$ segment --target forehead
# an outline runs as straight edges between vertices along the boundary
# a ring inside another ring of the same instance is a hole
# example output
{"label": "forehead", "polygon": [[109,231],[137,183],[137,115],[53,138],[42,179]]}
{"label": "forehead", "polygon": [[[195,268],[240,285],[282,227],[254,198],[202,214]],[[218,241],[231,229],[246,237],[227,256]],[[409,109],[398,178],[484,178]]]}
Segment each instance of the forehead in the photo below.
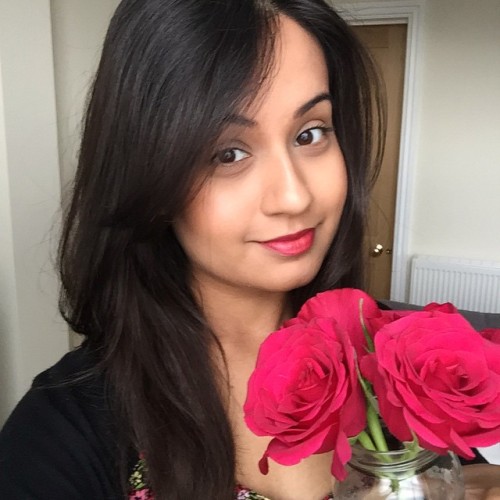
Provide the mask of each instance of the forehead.
{"label": "forehead", "polygon": [[277,30],[271,70],[252,103],[248,107],[247,114],[254,118],[265,118],[267,114],[285,113],[300,106],[316,95],[329,92],[328,70],[323,52],[319,44],[314,37],[293,20],[285,16],[280,16],[277,25]]}
{"label": "forehead", "polygon": [[[297,64],[305,65],[309,66],[310,63],[324,63],[324,58],[322,50],[316,38],[302,27],[294,20],[281,14],[278,19],[277,28],[277,37],[276,54],[277,62],[283,65],[292,60]],[[323,68],[326,69],[326,64]]]}

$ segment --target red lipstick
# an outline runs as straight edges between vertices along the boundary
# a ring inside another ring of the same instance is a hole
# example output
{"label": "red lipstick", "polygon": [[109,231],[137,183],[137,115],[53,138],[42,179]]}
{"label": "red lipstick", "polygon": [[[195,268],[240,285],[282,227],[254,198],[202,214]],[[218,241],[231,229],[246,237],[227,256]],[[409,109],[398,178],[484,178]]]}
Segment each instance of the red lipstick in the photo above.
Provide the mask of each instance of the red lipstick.
{"label": "red lipstick", "polygon": [[265,247],[284,256],[296,256],[304,253],[312,247],[314,240],[315,231],[312,227],[293,234],[262,242],[260,243]]}

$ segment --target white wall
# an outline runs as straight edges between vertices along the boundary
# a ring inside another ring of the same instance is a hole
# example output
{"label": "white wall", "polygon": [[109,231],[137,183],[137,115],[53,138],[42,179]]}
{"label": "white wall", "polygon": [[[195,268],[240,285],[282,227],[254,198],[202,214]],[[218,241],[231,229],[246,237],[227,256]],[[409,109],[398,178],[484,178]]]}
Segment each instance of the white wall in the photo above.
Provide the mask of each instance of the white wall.
{"label": "white wall", "polygon": [[68,333],[57,312],[57,283],[52,269],[51,254],[54,247],[51,233],[53,224],[57,230],[60,196],[59,166],[58,159],[50,9],[49,0],[0,0],[0,327],[0,424],[16,402],[30,385],[33,376],[57,360],[68,348]]}
{"label": "white wall", "polygon": [[[75,172],[82,129],[82,118],[89,89],[98,63],[107,25],[120,0],[51,0],[53,41],[54,49],[54,72],[55,76],[60,167],[63,195],[67,193]],[[70,332],[70,344],[73,348],[82,341],[80,336]]]}
{"label": "white wall", "polygon": [[[414,131],[413,184],[410,188],[411,208],[408,255],[429,254],[500,261],[500,101],[500,0],[420,0],[423,6],[423,18],[416,90],[417,99],[416,104],[417,126]],[[380,4],[401,5],[406,0],[362,0],[348,0],[342,5],[373,6]]]}
{"label": "white wall", "polygon": [[414,196],[414,222],[412,226],[411,249],[413,253],[420,253],[500,260],[500,0],[428,0],[425,9],[423,40],[423,66],[420,108],[421,114]]}
{"label": "white wall", "polygon": [[81,120],[89,86],[98,63],[102,44],[109,21],[114,10],[118,4],[120,0],[51,0],[54,50],[54,59],[60,156],[61,164],[61,175],[63,186],[71,182],[76,166],[76,159],[79,145],[81,129]]}

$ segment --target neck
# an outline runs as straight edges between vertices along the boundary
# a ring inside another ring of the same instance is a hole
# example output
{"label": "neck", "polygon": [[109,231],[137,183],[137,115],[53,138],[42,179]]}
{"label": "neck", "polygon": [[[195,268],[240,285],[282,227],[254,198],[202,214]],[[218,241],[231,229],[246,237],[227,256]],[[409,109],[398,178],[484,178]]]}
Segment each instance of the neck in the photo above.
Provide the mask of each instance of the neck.
{"label": "neck", "polygon": [[227,353],[234,351],[243,353],[248,350],[255,350],[270,333],[279,328],[283,321],[292,317],[288,303],[288,292],[268,292],[247,288],[236,288],[224,284],[204,281],[203,283],[197,282],[195,288],[195,292],[208,323]]}

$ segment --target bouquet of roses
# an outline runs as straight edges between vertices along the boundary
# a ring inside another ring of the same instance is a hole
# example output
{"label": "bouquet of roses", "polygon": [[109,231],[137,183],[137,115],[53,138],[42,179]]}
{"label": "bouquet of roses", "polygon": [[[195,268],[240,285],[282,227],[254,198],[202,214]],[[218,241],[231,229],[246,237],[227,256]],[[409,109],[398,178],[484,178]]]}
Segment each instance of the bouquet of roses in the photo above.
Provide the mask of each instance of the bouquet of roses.
{"label": "bouquet of roses", "polygon": [[296,317],[285,323],[282,328],[270,334],[261,346],[254,372],[250,378],[244,410],[246,424],[256,435],[273,437],[259,464],[261,472],[268,473],[268,458],[284,465],[292,465],[313,454],[333,451],[332,473],[339,481],[346,478],[345,466],[351,457],[351,443],[356,440],[369,450],[387,451],[387,432],[405,448],[420,447],[442,454],[452,451],[465,458],[474,458],[472,448],[500,443],[500,329],[490,329],[477,332],[451,304],[430,304],[420,311],[382,311],[370,296],[357,289],[340,289],[321,293],[306,302]]}

